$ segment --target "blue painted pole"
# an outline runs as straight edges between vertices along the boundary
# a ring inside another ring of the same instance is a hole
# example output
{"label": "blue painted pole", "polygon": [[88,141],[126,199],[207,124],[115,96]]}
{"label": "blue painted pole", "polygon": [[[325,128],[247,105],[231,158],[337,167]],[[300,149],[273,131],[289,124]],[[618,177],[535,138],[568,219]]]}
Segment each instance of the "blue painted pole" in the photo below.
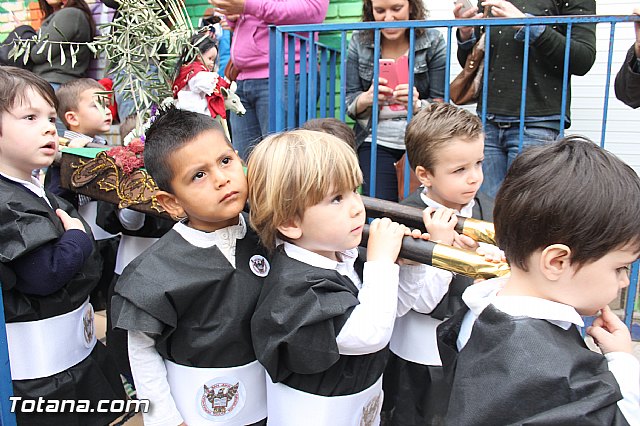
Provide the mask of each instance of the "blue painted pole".
{"label": "blue painted pole", "polygon": [[0,292],[0,367],[0,408],[1,410],[0,425],[5,426],[16,426],[16,421],[15,414],[10,411],[11,403],[10,398],[13,394],[12,383],[10,371],[10,365],[8,349],[8,344],[6,330],[2,292]]}

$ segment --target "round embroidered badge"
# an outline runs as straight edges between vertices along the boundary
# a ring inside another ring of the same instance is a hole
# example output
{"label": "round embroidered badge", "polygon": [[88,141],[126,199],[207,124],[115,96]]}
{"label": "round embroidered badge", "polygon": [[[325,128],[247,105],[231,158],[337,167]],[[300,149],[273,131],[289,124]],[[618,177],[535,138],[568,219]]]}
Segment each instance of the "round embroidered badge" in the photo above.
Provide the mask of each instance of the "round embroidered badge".
{"label": "round embroidered badge", "polygon": [[250,258],[249,262],[249,266],[252,272],[256,275],[260,277],[266,277],[268,274],[270,269],[270,265],[266,258],[260,255],[255,255]]}
{"label": "round embroidered badge", "polygon": [[82,340],[86,348],[92,347],[96,339],[95,329],[94,314],[93,306],[89,303],[84,309],[82,317]]}
{"label": "round embroidered badge", "polygon": [[217,377],[206,382],[198,392],[197,397],[197,406],[199,414],[207,420],[215,422],[225,422],[237,415],[242,409],[246,400],[246,391],[242,382],[233,377]]}

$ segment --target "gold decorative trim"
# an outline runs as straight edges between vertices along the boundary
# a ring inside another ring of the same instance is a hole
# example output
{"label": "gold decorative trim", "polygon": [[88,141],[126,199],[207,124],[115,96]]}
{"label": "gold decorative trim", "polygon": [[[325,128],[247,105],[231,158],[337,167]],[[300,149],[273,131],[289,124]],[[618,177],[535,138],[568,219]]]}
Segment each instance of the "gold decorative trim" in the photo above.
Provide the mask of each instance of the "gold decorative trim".
{"label": "gold decorative trim", "polygon": [[97,154],[95,158],[87,161],[81,158],[76,162],[71,163],[72,173],[70,181],[72,189],[84,187],[95,181],[99,189],[106,192],[115,191],[119,201],[118,207],[122,209],[127,207],[145,205],[161,214],[164,210],[157,201],[154,193],[159,189],[151,176],[143,169],[134,170],[131,174],[125,174],[121,168],[117,166],[114,159],[102,151]]}

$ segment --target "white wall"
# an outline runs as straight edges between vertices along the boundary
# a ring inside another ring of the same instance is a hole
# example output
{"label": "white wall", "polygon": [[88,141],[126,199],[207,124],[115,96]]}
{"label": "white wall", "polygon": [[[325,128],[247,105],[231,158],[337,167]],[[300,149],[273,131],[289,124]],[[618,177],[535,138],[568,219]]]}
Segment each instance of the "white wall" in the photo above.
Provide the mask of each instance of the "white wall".
{"label": "white wall", "polygon": [[[613,53],[605,145],[607,149],[618,155],[640,174],[640,152],[638,120],[640,119],[640,110],[634,110],[621,103],[615,97],[613,86],[615,76],[624,60],[627,51],[634,40],[633,23],[623,23],[616,25]],[[590,72],[582,77],[572,76],[572,126],[566,133],[582,134],[599,143],[601,136],[610,30],[610,24],[597,24],[597,52],[596,61]],[[597,15],[629,15],[635,6],[640,7],[640,0],[597,0]],[[453,0],[425,0],[431,19],[452,19]],[[455,43],[452,49],[452,56],[451,78],[455,77],[460,70],[455,55],[456,48]]]}

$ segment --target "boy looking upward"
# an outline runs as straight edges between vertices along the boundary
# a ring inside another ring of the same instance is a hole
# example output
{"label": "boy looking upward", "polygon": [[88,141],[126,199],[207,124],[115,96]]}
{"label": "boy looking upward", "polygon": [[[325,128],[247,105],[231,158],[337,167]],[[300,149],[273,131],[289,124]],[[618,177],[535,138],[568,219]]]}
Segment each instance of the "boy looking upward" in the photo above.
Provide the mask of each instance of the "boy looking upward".
{"label": "boy looking upward", "polygon": [[242,164],[220,125],[210,117],[198,113],[170,108],[162,113],[147,131],[145,146],[145,166],[159,187],[156,197],[165,210],[179,222],[169,231],[125,268],[116,286],[112,303],[113,327],[128,330],[129,360],[139,398],[148,398],[151,402],[150,412],[144,414],[145,425],[178,425],[184,422],[191,426],[216,422],[233,425],[263,424],[266,417],[265,372],[255,357],[250,334],[250,322],[264,278],[269,273],[269,266],[256,235],[248,225],[243,209],[247,199],[247,183]]}
{"label": "boy looking upward", "polygon": [[[585,138],[570,135],[554,144],[528,149],[514,161],[497,196],[494,217],[497,240],[511,266],[511,275],[476,284],[465,291],[463,299],[467,307],[438,328],[439,347],[451,391],[445,425],[538,424],[640,424],[639,365],[631,351],[630,332],[607,306],[629,282],[629,269],[640,253],[640,228],[636,217],[640,207],[640,179],[628,165]],[[588,331],[604,355],[588,350],[578,329],[584,325],[581,315],[600,314]]]}

